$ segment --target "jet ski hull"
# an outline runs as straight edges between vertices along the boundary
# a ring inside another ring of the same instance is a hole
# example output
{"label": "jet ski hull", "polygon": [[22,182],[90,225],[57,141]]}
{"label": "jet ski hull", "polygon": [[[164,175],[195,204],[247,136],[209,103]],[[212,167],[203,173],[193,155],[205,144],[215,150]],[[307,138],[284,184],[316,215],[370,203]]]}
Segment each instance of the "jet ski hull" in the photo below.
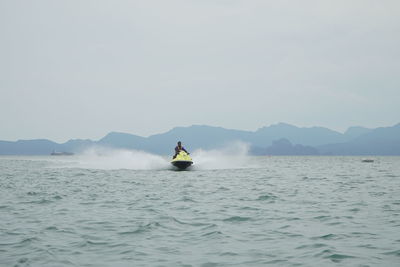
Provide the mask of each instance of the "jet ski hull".
{"label": "jet ski hull", "polygon": [[171,163],[171,164],[181,170],[183,170],[187,168],[193,164],[193,162],[191,161],[174,161],[172,162]]}
{"label": "jet ski hull", "polygon": [[171,164],[175,167],[181,170],[183,170],[187,168],[193,164],[193,162],[190,156],[184,151],[180,151],[178,155],[171,161]]}

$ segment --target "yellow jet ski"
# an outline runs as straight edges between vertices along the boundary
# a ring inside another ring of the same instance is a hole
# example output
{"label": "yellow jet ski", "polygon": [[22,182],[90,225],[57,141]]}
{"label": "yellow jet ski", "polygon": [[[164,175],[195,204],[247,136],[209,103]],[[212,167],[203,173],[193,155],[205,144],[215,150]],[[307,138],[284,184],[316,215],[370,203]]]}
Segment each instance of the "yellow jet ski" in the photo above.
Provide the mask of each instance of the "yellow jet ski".
{"label": "yellow jet ski", "polygon": [[193,162],[190,156],[185,151],[181,150],[177,156],[171,161],[171,164],[181,170],[183,170],[192,165],[193,163]]}

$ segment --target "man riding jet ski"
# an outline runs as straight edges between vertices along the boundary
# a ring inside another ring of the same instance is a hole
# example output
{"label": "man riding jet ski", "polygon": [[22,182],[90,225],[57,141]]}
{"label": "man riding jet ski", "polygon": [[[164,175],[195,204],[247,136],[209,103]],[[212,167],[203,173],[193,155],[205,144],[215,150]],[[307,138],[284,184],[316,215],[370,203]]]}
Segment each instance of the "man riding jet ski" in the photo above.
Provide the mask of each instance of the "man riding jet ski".
{"label": "man riding jet ski", "polygon": [[175,148],[175,156],[174,154],[173,159],[175,159],[177,155],[178,155],[180,151],[184,151],[185,152],[189,155],[190,153],[187,152],[183,146],[182,147],[181,141],[178,141],[177,146]]}
{"label": "man riding jet ski", "polygon": [[193,162],[189,154],[182,145],[180,141],[177,144],[176,148],[175,146],[175,156],[174,154],[173,159],[171,162],[172,165],[182,170],[185,169],[193,164]]}

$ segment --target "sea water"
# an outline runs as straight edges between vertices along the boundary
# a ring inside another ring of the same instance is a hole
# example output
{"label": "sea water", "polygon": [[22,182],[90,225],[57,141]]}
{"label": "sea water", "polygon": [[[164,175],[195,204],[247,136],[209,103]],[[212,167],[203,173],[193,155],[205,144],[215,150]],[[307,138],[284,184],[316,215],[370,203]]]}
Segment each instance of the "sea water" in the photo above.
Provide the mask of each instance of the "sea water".
{"label": "sea water", "polygon": [[228,153],[200,151],[192,155],[196,165],[189,171],[176,171],[170,168],[167,158],[141,152],[123,151],[105,152],[93,151],[82,155],[67,157],[0,157],[0,266],[263,266],[267,265],[292,266],[400,266],[400,157],[372,157],[373,163],[364,163],[360,157],[250,157],[240,154],[229,158]]}

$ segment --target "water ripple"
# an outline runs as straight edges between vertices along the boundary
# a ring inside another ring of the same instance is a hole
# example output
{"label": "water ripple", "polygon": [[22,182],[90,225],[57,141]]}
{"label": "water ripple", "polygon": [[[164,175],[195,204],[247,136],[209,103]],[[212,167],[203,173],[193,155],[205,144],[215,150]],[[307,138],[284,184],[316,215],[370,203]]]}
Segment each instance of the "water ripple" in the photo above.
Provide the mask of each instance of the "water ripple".
{"label": "water ripple", "polygon": [[54,162],[54,158],[28,158],[21,159],[0,159],[0,265],[9,266],[245,266],[398,266],[400,237],[398,232],[400,212],[400,157],[378,157],[373,165],[360,164],[360,159],[351,157],[255,157],[251,160],[259,167],[238,169],[196,169],[185,172],[175,172],[165,169],[151,170],[114,169],[76,168],[67,162]]}

